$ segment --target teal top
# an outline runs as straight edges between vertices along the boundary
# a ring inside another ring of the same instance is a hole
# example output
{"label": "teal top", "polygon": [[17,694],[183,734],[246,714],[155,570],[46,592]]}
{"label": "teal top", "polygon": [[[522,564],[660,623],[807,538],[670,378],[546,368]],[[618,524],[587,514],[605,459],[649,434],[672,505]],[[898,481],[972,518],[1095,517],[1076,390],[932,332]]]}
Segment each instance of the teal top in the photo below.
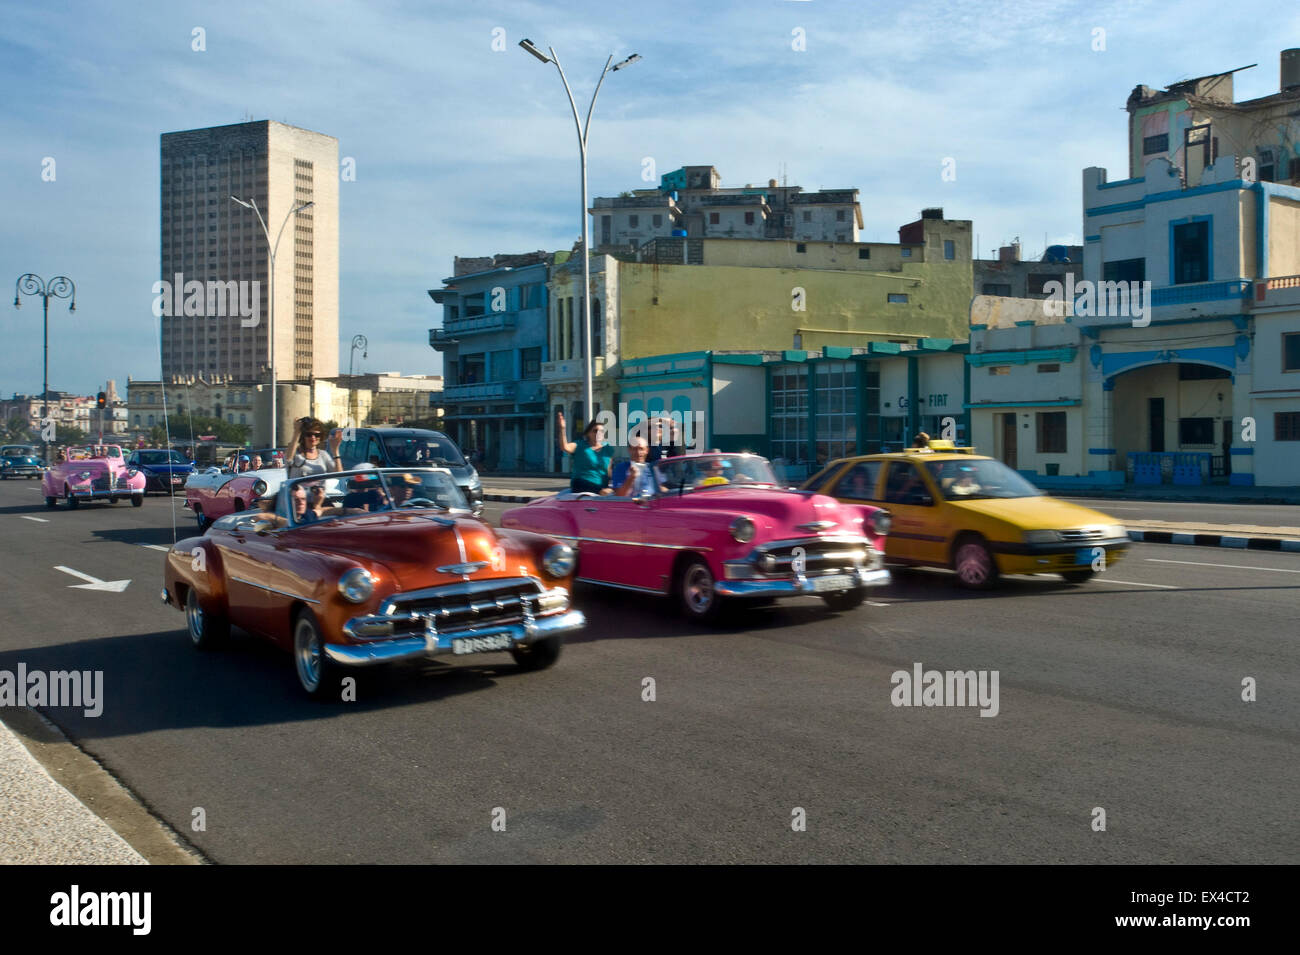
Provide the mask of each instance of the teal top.
{"label": "teal top", "polygon": [[614,453],[614,446],[607,444],[598,448],[593,448],[584,440],[575,451],[573,455],[572,480],[583,480],[601,486],[605,484]]}

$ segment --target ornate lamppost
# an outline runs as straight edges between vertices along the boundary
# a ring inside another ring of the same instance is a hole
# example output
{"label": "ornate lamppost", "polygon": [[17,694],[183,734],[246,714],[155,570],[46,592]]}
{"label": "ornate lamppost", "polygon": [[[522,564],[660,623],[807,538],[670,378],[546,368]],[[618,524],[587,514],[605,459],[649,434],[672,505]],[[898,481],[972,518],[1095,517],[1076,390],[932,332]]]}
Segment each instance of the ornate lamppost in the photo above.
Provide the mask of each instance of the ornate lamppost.
{"label": "ornate lamppost", "polygon": [[32,273],[26,273],[17,278],[14,304],[15,308],[21,308],[20,295],[39,295],[43,301],[43,406],[41,427],[43,460],[46,466],[50,466],[49,453],[49,442],[46,436],[49,422],[48,407],[48,307],[50,297],[70,299],[70,312],[75,312],[75,283],[66,276],[57,276],[47,281]]}

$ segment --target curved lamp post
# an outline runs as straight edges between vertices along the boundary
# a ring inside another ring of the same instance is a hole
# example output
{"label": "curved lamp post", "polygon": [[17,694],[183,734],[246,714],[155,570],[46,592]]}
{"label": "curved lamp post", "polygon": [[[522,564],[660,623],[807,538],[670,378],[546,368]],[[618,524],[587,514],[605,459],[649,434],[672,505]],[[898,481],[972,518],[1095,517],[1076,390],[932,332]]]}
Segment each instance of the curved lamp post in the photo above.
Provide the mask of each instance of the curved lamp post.
{"label": "curved lamp post", "polygon": [[363,349],[363,359],[368,357],[368,339],[363,335],[358,334],[352,338],[351,345],[349,367],[350,411],[354,428],[359,426],[355,404],[355,391],[353,381],[353,361],[357,348]]}
{"label": "curved lamp post", "polygon": [[528,38],[520,41],[519,46],[543,63],[554,63],[561,76],[572,110],[578,137],[581,171],[583,298],[583,326],[584,420],[591,420],[595,415],[593,399],[593,357],[591,351],[590,251],[588,199],[587,154],[588,133],[595,102],[606,74],[623,69],[642,58],[637,53],[611,67],[613,55],[609,56],[594,91],[584,123],[580,121],[575,101],[561,65],[553,48],[548,47],[549,56],[543,53]]}
{"label": "curved lamp post", "polygon": [[50,297],[70,299],[69,312],[75,312],[75,283],[67,276],[56,276],[47,282],[33,273],[25,273],[17,279],[14,303],[15,308],[21,308],[20,295],[39,295],[43,300],[43,406],[41,431],[43,456],[45,465],[49,466],[49,443],[45,436],[45,428],[48,421],[48,306]]}
{"label": "curved lamp post", "polygon": [[273,244],[269,231],[255,200],[245,201],[231,195],[231,200],[254,211],[262,228],[267,242],[270,259],[270,276],[268,300],[268,336],[270,351],[271,401],[270,444],[271,449],[278,448],[277,435],[277,410],[275,362],[276,348],[274,336],[274,308],[275,262],[279,243],[288,220],[298,213],[314,205],[314,200],[293,206],[282,223]]}

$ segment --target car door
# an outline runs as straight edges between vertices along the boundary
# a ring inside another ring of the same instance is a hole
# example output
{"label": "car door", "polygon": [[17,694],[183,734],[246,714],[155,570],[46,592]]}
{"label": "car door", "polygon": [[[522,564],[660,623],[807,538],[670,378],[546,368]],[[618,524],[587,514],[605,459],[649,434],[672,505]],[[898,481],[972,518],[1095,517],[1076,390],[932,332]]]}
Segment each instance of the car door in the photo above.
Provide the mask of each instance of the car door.
{"label": "car door", "polygon": [[653,586],[644,581],[654,579],[647,572],[642,559],[643,526],[647,519],[646,504],[631,498],[596,495],[579,499],[572,504],[580,538],[580,557],[579,576],[588,580],[637,586]]}
{"label": "car door", "polygon": [[940,556],[944,539],[937,527],[935,496],[921,467],[911,460],[889,461],[883,481],[883,500],[893,517],[891,529],[886,542],[886,552],[889,557],[911,562],[944,563]]}

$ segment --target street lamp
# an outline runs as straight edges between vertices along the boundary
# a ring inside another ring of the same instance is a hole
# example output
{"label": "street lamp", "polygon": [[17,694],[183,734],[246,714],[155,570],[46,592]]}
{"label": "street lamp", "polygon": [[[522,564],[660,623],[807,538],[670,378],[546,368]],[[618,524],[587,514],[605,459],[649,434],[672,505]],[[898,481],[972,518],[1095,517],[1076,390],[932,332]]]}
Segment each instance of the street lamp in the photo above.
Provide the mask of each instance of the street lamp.
{"label": "street lamp", "polygon": [[266,237],[270,258],[270,278],[268,300],[268,331],[270,351],[270,397],[271,403],[270,444],[271,449],[278,448],[277,431],[276,373],[275,368],[276,345],[274,335],[274,304],[275,264],[278,245],[288,221],[296,214],[314,205],[314,201],[310,201],[294,206],[286,216],[277,234],[274,244],[272,244],[269,231],[255,200],[245,201],[231,195],[231,200],[244,207],[254,211]]}
{"label": "street lamp", "polygon": [[594,416],[593,385],[593,359],[591,346],[590,255],[590,241],[588,205],[587,147],[590,122],[596,99],[606,74],[624,68],[641,59],[640,54],[634,54],[612,67],[613,54],[609,56],[593,93],[584,124],[580,121],[575,101],[561,65],[553,48],[548,46],[549,56],[536,47],[530,39],[522,39],[518,45],[544,64],[554,63],[562,79],[572,110],[578,137],[581,171],[583,298],[583,367],[585,420],[591,420]]}
{"label": "street lamp", "polygon": [[368,357],[368,339],[363,335],[358,334],[352,338],[350,351],[349,370],[350,410],[352,417],[352,423],[354,427],[359,426],[355,404],[355,391],[353,381],[353,361],[356,349],[360,347],[363,351],[363,359]]}
{"label": "street lamp", "polygon": [[65,276],[56,276],[47,282],[33,273],[25,273],[17,279],[14,303],[15,308],[21,308],[20,296],[24,294],[41,296],[43,300],[43,406],[41,426],[43,458],[46,466],[50,466],[49,453],[49,443],[45,436],[48,419],[48,305],[50,297],[70,299],[70,312],[75,312],[75,285],[71,279]]}

